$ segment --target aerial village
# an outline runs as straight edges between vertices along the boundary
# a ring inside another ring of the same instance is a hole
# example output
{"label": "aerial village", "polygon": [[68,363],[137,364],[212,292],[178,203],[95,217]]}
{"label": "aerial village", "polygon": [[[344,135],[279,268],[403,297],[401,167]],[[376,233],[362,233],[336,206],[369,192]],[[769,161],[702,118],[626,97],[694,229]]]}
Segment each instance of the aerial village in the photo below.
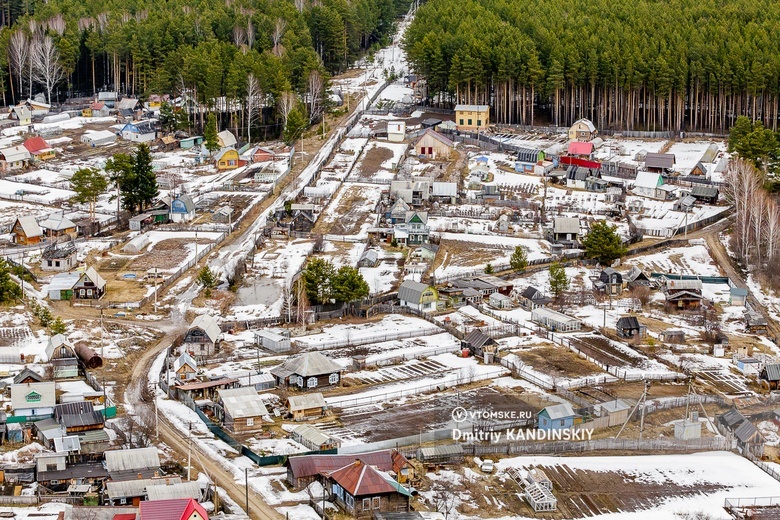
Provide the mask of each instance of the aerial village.
{"label": "aerial village", "polygon": [[[0,237],[5,276],[21,286],[24,302],[0,312],[0,477],[0,516],[180,520],[217,518],[360,519],[578,518],[617,514],[624,518],[772,518],[780,504],[779,299],[733,263],[727,234],[734,210],[728,183],[731,158],[724,137],[602,131],[584,117],[568,127],[523,129],[492,124],[488,105],[425,106],[426,81],[407,67],[402,49],[394,43],[349,77],[332,79],[330,132],[303,136],[295,142],[242,140],[228,123],[219,127],[216,149],[208,150],[204,136],[162,130],[161,106],[184,106],[186,99],[162,93],[142,99],[106,92],[53,107],[36,97],[10,107],[0,117]],[[120,209],[115,183],[81,202],[71,180],[83,168],[106,172],[116,154],[131,153],[148,145],[160,196],[133,216]],[[588,236],[615,236],[622,251],[605,263],[588,254]]]}

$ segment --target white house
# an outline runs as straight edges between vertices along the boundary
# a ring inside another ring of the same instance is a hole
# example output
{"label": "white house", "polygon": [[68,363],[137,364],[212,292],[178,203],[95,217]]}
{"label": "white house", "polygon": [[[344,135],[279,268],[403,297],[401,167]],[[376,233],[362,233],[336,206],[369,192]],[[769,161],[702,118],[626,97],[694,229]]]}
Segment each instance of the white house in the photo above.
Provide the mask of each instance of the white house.
{"label": "white house", "polygon": [[409,307],[422,312],[430,312],[436,310],[437,306],[438,294],[435,288],[422,283],[407,279],[400,286],[398,292],[398,298],[401,306]]}
{"label": "white house", "polygon": [[497,292],[493,293],[489,296],[489,304],[493,307],[499,309],[507,309],[512,307],[513,303],[511,298],[503,294]]}
{"label": "white house", "polygon": [[406,123],[405,121],[393,121],[387,123],[387,129],[388,141],[395,142],[401,142],[405,139]]}
{"label": "white house", "polygon": [[11,404],[14,417],[46,417],[52,415],[56,404],[55,382],[49,381],[50,382],[27,383],[15,384],[11,385]]}
{"label": "white house", "polygon": [[634,185],[633,193],[636,195],[655,199],[666,200],[671,197],[674,190],[673,186],[665,186],[662,174],[643,171],[638,173]]}
{"label": "white house", "polygon": [[137,122],[129,123],[124,126],[121,131],[121,135],[123,139],[133,142],[149,142],[156,139],[156,132],[154,129],[152,121],[139,121]]}
{"label": "white house", "polygon": [[274,352],[285,352],[291,350],[291,341],[289,335],[282,334],[280,331],[272,329],[255,330],[254,332],[255,342],[256,344]]}

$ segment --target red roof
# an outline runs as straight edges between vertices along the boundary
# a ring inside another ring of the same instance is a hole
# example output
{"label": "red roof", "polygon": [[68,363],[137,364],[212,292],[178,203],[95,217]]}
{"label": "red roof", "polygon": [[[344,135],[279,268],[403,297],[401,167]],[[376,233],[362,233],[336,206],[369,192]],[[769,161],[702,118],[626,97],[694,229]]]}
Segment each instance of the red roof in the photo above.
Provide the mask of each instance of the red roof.
{"label": "red roof", "polygon": [[595,161],[591,161],[574,157],[568,156],[562,156],[559,163],[569,165],[574,165],[592,169],[601,169],[601,163]]}
{"label": "red roof", "polygon": [[136,520],[136,514],[134,513],[118,513],[113,516],[113,520]]}
{"label": "red roof", "polygon": [[93,102],[90,106],[91,109],[94,110],[101,110],[104,108],[105,104],[104,102]]}
{"label": "red roof", "polygon": [[47,142],[40,136],[32,137],[24,141],[23,146],[32,154],[45,150],[51,149]]}
{"label": "red roof", "polygon": [[390,484],[384,476],[371,466],[358,460],[346,466],[333,472],[328,476],[354,497],[369,496],[387,493],[392,493],[397,491],[396,487]]}
{"label": "red roof", "polygon": [[407,459],[400,453],[394,450],[381,450],[373,452],[363,453],[355,455],[344,454],[340,455],[306,455],[289,457],[287,462],[294,478],[307,478],[318,474],[330,472],[342,468],[358,459],[367,464],[377,467],[382,471],[393,471],[397,473],[408,464]]}
{"label": "red roof", "polygon": [[569,144],[568,151],[569,155],[590,155],[593,151],[593,142],[582,142],[574,141]]}
{"label": "red roof", "polygon": [[196,500],[190,498],[188,499],[173,499],[149,501],[144,501],[140,503],[138,515],[138,520],[188,520],[196,511],[203,520],[209,520],[208,514],[205,510]]}

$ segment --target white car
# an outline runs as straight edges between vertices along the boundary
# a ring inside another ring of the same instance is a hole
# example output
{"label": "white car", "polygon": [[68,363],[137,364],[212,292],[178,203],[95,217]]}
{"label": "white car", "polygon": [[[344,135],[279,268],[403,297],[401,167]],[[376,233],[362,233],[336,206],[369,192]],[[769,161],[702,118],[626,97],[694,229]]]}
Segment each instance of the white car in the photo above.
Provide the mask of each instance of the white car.
{"label": "white car", "polygon": [[492,473],[495,469],[494,463],[491,459],[487,459],[482,461],[480,468],[483,473]]}

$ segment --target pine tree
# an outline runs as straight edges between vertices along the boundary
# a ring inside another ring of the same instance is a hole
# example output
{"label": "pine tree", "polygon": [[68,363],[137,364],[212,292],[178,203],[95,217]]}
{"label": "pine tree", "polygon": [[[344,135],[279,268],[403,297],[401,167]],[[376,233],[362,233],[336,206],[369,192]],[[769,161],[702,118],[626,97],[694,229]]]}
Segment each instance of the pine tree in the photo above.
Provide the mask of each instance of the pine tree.
{"label": "pine tree", "polygon": [[108,184],[107,180],[97,169],[91,168],[81,168],[74,173],[70,181],[71,188],[76,194],[74,200],[79,203],[89,203],[90,207],[90,219],[94,218],[94,209],[99,195],[106,191]]}
{"label": "pine tree", "polygon": [[617,232],[617,227],[604,221],[596,221],[591,226],[589,232],[582,241],[585,251],[586,257],[595,259],[604,266],[609,266],[615,260],[624,256],[628,251]]}
{"label": "pine tree", "polygon": [[491,275],[494,273],[494,269],[491,263],[487,263],[485,266],[484,271],[485,274]]}
{"label": "pine tree", "polygon": [[5,260],[0,258],[0,303],[6,303],[18,301],[22,296],[22,290],[19,284],[18,284],[10,277],[10,270]]}
{"label": "pine tree", "polygon": [[549,274],[549,282],[548,282],[550,291],[557,300],[569,289],[570,281],[566,274],[564,266],[557,261],[550,265],[548,272]]}
{"label": "pine tree", "polygon": [[523,246],[516,246],[514,251],[510,258],[510,266],[512,270],[517,271],[523,271],[528,265],[527,252]]}
{"label": "pine tree", "polygon": [[61,317],[58,316],[50,323],[49,328],[52,335],[63,334],[65,333],[67,329],[65,324]]}
{"label": "pine tree", "polygon": [[332,280],[331,286],[333,298],[338,302],[348,302],[360,299],[369,295],[369,286],[358,269],[350,266],[342,266],[336,273]]}
{"label": "pine tree", "polygon": [[320,258],[310,258],[302,274],[302,278],[304,282],[306,294],[311,303],[321,305],[329,302],[333,296],[333,289],[332,285],[336,274],[336,270],[332,263]]}
{"label": "pine tree", "polygon": [[307,124],[305,117],[298,108],[293,108],[288,115],[288,120],[284,132],[284,139],[287,144],[292,145],[303,133],[306,128]]}
{"label": "pine tree", "polygon": [[141,211],[153,203],[159,194],[157,179],[153,169],[151,153],[149,146],[145,143],[141,143],[138,147],[134,156],[133,173],[135,187],[137,195],[136,197]]}
{"label": "pine tree", "polygon": [[212,154],[219,149],[218,134],[216,118],[213,113],[209,113],[206,122],[204,129],[204,140],[206,148],[210,154]]}
{"label": "pine tree", "polygon": [[206,297],[210,297],[212,288],[213,289],[218,286],[219,280],[213,272],[208,266],[204,266],[200,271],[197,278],[197,282],[204,287],[204,293]]}

